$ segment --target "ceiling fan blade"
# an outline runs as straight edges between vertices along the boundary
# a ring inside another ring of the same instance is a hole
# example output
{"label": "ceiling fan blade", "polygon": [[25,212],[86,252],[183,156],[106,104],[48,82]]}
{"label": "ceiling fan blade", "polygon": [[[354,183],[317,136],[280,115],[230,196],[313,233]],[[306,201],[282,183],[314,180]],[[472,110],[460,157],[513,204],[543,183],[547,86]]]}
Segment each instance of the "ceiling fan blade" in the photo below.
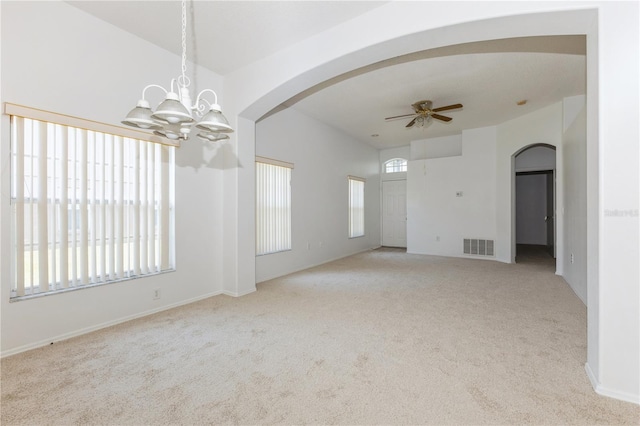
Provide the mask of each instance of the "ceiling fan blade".
{"label": "ceiling fan blade", "polygon": [[433,109],[432,110],[433,112],[437,112],[455,109],[461,108],[464,106],[461,104],[454,104],[450,105]]}
{"label": "ceiling fan blade", "polygon": [[416,115],[413,113],[411,114],[407,114],[396,116],[389,117],[385,118],[385,120],[389,120],[401,118],[410,117]]}
{"label": "ceiling fan blade", "polygon": [[417,102],[416,102],[411,105],[415,112],[419,113],[420,112],[425,111],[431,108],[432,104],[432,101],[428,100],[422,100]]}
{"label": "ceiling fan blade", "polygon": [[415,123],[418,118],[419,117],[416,117],[410,121],[405,127],[408,128],[412,127]]}
{"label": "ceiling fan blade", "polygon": [[430,114],[430,115],[432,118],[447,122],[451,121],[453,119],[450,117],[444,116],[437,114]]}

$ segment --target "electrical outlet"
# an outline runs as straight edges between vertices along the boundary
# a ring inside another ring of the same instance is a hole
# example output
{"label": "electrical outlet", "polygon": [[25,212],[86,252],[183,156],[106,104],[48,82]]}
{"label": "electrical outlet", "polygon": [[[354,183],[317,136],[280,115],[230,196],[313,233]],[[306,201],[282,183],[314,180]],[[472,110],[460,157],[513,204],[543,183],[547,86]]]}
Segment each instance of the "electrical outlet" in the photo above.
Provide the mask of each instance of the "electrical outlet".
{"label": "electrical outlet", "polygon": [[153,300],[157,300],[161,298],[161,294],[160,289],[154,289],[153,296]]}
{"label": "electrical outlet", "polygon": [[574,261],[574,255],[575,254],[571,253],[570,257],[570,261],[573,265]]}

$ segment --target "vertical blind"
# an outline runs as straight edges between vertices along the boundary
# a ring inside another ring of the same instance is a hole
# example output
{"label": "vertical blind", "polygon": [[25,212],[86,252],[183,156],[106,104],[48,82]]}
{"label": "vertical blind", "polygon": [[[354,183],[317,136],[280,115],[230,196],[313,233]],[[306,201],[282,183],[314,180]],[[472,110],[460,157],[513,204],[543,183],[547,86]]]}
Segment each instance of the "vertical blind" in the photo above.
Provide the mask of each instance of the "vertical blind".
{"label": "vertical blind", "polygon": [[293,165],[287,163],[260,158],[256,160],[256,254],[261,255],[283,251],[291,249],[291,173]]}
{"label": "vertical blind", "polygon": [[348,177],[349,189],[349,237],[352,238],[362,236],[364,235],[364,188],[365,180],[360,178],[350,176]]}
{"label": "vertical blind", "polygon": [[174,147],[121,136],[12,115],[11,120],[11,174],[13,281],[12,297],[18,297],[125,279],[172,269],[174,256],[173,217],[173,181]]}

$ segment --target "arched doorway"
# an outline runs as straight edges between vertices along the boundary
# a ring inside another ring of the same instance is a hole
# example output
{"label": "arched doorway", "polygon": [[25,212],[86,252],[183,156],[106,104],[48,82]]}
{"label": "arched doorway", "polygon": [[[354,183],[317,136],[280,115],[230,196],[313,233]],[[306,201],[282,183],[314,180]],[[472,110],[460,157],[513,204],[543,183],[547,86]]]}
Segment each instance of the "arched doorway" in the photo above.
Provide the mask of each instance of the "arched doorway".
{"label": "arched doorway", "polygon": [[[586,368],[593,386],[600,393],[635,402],[638,388],[637,371],[638,347],[634,344],[638,326],[620,327],[625,318],[637,317],[638,303],[628,303],[637,292],[637,269],[629,256],[616,256],[619,251],[634,254],[637,249],[637,238],[623,238],[627,228],[612,220],[604,222],[602,192],[610,189],[609,203],[624,202],[629,192],[621,190],[627,177],[637,172],[637,167],[623,167],[626,173],[616,173],[616,168],[631,165],[636,157],[627,155],[627,150],[618,149],[620,145],[628,146],[628,134],[636,134],[633,120],[623,120],[624,113],[636,109],[624,89],[635,81],[637,67],[629,66],[629,52],[637,52],[637,39],[628,20],[637,15],[636,8],[615,6],[611,3],[601,2],[591,8],[579,9],[567,5],[527,4],[526,8],[513,1],[505,13],[505,4],[499,4],[499,11],[481,4],[479,10],[464,9],[474,16],[460,16],[461,9],[448,9],[434,20],[425,20],[422,13],[388,14],[384,8],[400,7],[402,2],[391,2],[360,20],[353,20],[347,32],[342,26],[322,39],[315,37],[288,50],[287,55],[272,55],[257,66],[244,68],[234,75],[225,76],[225,97],[235,104],[237,134],[231,150],[236,156],[233,169],[225,169],[223,214],[225,227],[221,243],[224,248],[223,293],[242,294],[255,290],[253,207],[254,172],[252,167],[237,167],[252,163],[255,152],[255,121],[272,109],[304,90],[340,74],[374,62],[405,54],[415,46],[434,47],[488,39],[556,34],[587,34],[588,80],[586,146],[586,188],[591,197],[587,200],[588,268],[586,279],[588,290],[588,351]],[[498,200],[502,208],[498,211],[496,252],[504,259],[512,260],[515,253],[509,205],[513,194],[506,190]],[[509,188],[510,165],[499,166],[498,186]],[[609,49],[597,40],[617,41],[616,35],[625,40],[623,48]],[[403,16],[402,26],[387,25],[390,16]],[[380,28],[370,37],[361,37],[367,28]],[[598,60],[601,49],[607,53],[607,61]],[[600,91],[601,81],[614,90]],[[601,303],[600,293],[607,295],[607,304]],[[420,8],[420,4],[411,2],[411,9]],[[601,139],[610,140],[609,144],[600,144]],[[427,31],[411,33],[420,27]],[[413,18],[421,21],[408,24]],[[428,28],[441,30],[436,34]]]}
{"label": "arched doorway", "polygon": [[515,227],[516,263],[542,263],[555,267],[557,232],[556,215],[556,149],[553,145],[539,144],[526,146],[514,156],[515,190]]}

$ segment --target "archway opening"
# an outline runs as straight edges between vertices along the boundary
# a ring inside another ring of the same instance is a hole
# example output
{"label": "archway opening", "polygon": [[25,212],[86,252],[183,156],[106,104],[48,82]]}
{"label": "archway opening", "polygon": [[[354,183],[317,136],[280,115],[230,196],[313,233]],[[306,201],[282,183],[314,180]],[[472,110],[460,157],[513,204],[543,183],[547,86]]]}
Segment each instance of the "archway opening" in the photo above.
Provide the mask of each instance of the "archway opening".
{"label": "archway opening", "polygon": [[556,198],[556,149],[553,145],[541,144],[534,144],[524,148],[514,155],[514,178],[515,194],[514,201],[515,225],[516,263],[530,263],[543,264],[555,269],[555,261],[557,249]]}

